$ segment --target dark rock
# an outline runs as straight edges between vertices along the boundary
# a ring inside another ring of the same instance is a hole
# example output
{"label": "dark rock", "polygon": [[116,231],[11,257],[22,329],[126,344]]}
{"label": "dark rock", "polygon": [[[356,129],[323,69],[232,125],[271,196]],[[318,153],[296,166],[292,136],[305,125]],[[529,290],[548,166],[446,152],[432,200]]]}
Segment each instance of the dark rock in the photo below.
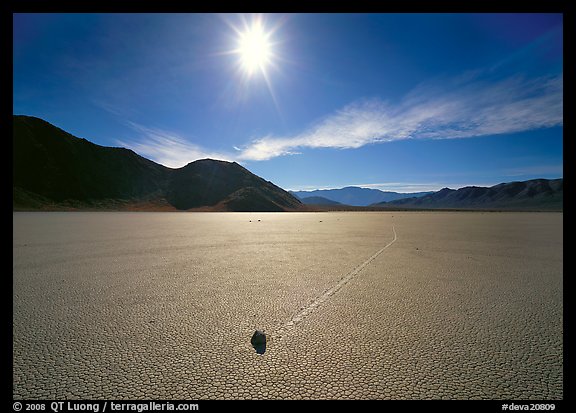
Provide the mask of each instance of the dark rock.
{"label": "dark rock", "polygon": [[266,343],[266,337],[265,333],[259,330],[256,330],[253,335],[251,339],[251,344],[254,346],[265,345]]}

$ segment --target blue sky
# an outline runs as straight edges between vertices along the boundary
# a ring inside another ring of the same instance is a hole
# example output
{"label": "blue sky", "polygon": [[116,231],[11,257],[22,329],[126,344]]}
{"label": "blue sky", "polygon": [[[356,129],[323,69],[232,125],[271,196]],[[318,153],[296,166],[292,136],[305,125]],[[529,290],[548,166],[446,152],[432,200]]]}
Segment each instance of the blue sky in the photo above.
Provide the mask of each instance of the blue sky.
{"label": "blue sky", "polygon": [[[503,182],[563,176],[563,23],[561,14],[88,14],[14,14],[13,113],[40,117],[67,131],[101,145],[129,147],[143,156],[170,167],[181,167],[191,161],[208,157],[239,162],[254,173],[286,189],[335,188],[352,185],[404,192],[476,185],[488,186]],[[247,66],[246,39],[255,33],[266,51],[255,65]]]}

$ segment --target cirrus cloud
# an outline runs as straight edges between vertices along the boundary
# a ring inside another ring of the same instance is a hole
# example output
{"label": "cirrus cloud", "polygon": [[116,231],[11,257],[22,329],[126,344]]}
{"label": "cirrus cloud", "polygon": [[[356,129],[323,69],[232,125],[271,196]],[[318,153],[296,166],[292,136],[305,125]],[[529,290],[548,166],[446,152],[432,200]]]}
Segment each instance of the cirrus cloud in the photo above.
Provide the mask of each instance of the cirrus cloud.
{"label": "cirrus cloud", "polygon": [[495,81],[483,79],[476,73],[450,80],[425,84],[414,89],[397,103],[376,99],[358,100],[317,121],[301,133],[291,136],[278,136],[271,134],[253,140],[247,144],[233,147],[234,151],[218,152],[196,145],[186,138],[174,132],[148,127],[128,121],[128,125],[139,134],[138,139],[116,140],[119,144],[132,149],[138,153],[166,166],[176,168],[198,159],[209,158],[240,162],[269,160],[281,156],[301,154],[307,148],[355,149],[366,145],[411,139],[454,139],[506,134],[563,125],[563,81],[561,75],[527,79],[519,76]]}
{"label": "cirrus cloud", "polygon": [[127,124],[140,135],[137,140],[132,139],[128,140],[117,140],[117,143],[133,150],[139,154],[165,166],[173,168],[179,168],[195,160],[209,158],[221,160],[232,161],[233,157],[227,154],[208,150],[189,141],[176,133],[156,128],[146,127],[134,122],[128,121]]}
{"label": "cirrus cloud", "polygon": [[512,133],[561,125],[563,121],[563,86],[562,75],[529,79],[514,77],[495,82],[481,81],[475,78],[450,82],[442,88],[437,86],[422,86],[412,91],[397,105],[376,99],[355,102],[326,117],[299,134],[287,137],[268,135],[254,140],[239,150],[236,159],[248,161],[259,161],[271,159],[275,157],[300,153],[305,148],[330,148],[345,149],[358,148],[366,145],[408,139],[442,139],[465,138]]}

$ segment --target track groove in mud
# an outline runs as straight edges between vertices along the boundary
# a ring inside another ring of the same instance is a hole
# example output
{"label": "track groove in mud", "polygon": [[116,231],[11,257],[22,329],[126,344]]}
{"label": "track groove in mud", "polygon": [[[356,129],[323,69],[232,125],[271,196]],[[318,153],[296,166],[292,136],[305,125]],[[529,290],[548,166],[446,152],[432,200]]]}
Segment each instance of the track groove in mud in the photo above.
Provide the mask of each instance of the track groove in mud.
{"label": "track groove in mud", "polygon": [[299,323],[327,300],[361,272],[369,264],[397,240],[397,235],[394,226],[392,226],[394,237],[392,241],[391,241],[366,260],[344,276],[341,280],[331,288],[326,291],[305,307],[277,330],[271,334],[271,338],[278,341],[283,339],[284,335],[292,329]]}

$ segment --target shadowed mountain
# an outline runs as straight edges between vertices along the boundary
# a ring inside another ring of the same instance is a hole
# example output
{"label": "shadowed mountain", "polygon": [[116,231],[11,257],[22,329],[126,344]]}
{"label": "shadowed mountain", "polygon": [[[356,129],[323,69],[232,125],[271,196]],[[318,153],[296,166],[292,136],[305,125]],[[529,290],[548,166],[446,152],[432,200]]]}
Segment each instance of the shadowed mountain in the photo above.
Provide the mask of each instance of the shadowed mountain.
{"label": "shadowed mountain", "polygon": [[178,209],[186,209],[217,205],[225,210],[242,211],[280,211],[297,208],[302,204],[287,192],[271,183],[253,174],[235,162],[234,163],[206,159],[193,162],[183,167],[172,171],[166,194],[167,201]]}
{"label": "shadowed mountain", "polygon": [[127,149],[100,146],[74,136],[40,119],[26,116],[13,116],[13,188],[20,194],[28,193],[29,196],[38,196],[57,203],[67,200],[85,201],[103,199],[139,199],[158,196],[166,184],[169,176],[169,169],[144,158]]}
{"label": "shadowed mountain", "polygon": [[317,196],[311,196],[309,197],[304,197],[300,198],[301,202],[307,205],[343,205],[340,203],[323,197]]}
{"label": "shadowed mountain", "polygon": [[301,199],[312,197],[320,197],[346,205],[357,206],[366,206],[381,202],[386,202],[398,199],[413,197],[417,197],[430,194],[433,192],[401,193],[387,191],[383,191],[376,189],[364,188],[351,186],[346,188],[306,191],[291,191],[291,193]]}
{"label": "shadowed mountain", "polygon": [[113,209],[137,204],[144,207],[183,210],[194,208],[239,211],[278,211],[298,209],[302,206],[299,200],[280,188],[262,179],[236,163],[204,159],[177,169],[168,168],[140,156],[131,150],[123,148],[104,147],[74,136],[41,119],[27,116],[13,116],[13,209],[103,208]]}
{"label": "shadowed mountain", "polygon": [[410,198],[375,204],[372,206],[414,208],[446,208],[469,209],[502,209],[525,210],[563,210],[563,178],[551,180],[543,179],[537,179],[520,182],[503,183],[490,187],[479,187],[473,186],[461,188],[457,190],[446,188],[427,196],[416,198]]}

